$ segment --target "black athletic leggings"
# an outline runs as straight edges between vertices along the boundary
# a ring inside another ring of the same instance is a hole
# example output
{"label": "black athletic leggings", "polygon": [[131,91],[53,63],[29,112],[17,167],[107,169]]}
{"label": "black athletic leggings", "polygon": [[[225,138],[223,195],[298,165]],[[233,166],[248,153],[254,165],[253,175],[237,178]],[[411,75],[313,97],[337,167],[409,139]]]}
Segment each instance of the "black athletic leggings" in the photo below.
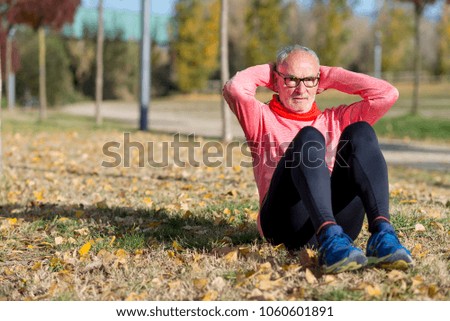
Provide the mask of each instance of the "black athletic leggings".
{"label": "black athletic leggings", "polygon": [[356,239],[361,230],[365,213],[367,213],[370,231],[372,231],[374,219],[381,216],[389,220],[389,198],[387,166],[378,144],[376,134],[367,122],[357,122],[346,127],[341,136],[331,177],[325,161],[326,149],[324,136],[315,128],[310,126],[301,129],[288,148],[275,169],[268,192],[261,208],[261,225],[265,238],[272,244],[284,244],[289,249],[296,249],[307,244],[316,245],[315,233],[323,223],[330,221],[337,222],[352,239]]}

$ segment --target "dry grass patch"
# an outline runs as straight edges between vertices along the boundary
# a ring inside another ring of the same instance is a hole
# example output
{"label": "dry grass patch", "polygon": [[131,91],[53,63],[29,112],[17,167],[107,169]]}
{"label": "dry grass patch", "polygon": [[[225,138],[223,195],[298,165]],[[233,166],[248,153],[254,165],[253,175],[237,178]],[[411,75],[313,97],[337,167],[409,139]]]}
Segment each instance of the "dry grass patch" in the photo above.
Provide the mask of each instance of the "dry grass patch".
{"label": "dry grass patch", "polygon": [[[245,155],[235,149],[232,167],[174,166],[172,154],[169,166],[160,168],[148,167],[140,168],[138,155],[134,154],[130,168],[103,168],[101,164],[106,158],[101,151],[105,143],[112,140],[123,141],[123,133],[116,131],[90,130],[26,131],[4,135],[4,174],[1,191],[0,226],[0,299],[5,300],[430,300],[450,300],[449,198],[450,192],[450,174],[441,172],[429,172],[404,168],[391,168],[391,193],[393,218],[403,243],[411,249],[417,265],[407,272],[370,269],[333,275],[322,275],[316,265],[317,253],[310,249],[289,253],[282,247],[271,247],[259,238],[256,228],[257,197],[251,168],[237,166]],[[171,142],[172,136],[147,133],[132,133],[133,141]],[[364,249],[369,234],[365,231],[356,241]],[[195,157],[201,157],[201,151],[196,151]],[[179,157],[190,157],[187,152]]]}

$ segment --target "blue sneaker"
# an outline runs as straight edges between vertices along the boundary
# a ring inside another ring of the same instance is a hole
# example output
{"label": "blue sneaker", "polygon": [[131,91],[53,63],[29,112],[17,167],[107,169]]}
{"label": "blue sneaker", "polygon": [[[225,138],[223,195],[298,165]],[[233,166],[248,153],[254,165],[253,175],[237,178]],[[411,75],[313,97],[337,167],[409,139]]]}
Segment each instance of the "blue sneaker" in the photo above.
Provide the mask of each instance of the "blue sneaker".
{"label": "blue sneaker", "polygon": [[353,246],[351,238],[343,232],[343,229],[338,225],[331,225],[319,236],[319,242],[320,246],[319,251],[319,261],[324,273],[338,273],[358,269],[366,265],[367,263],[367,258],[361,250]]}
{"label": "blue sneaker", "polygon": [[369,261],[369,265],[371,265],[387,269],[396,269],[405,270],[413,265],[413,260],[409,251],[403,246],[401,244],[392,225],[388,223],[380,223],[378,232],[373,233],[368,241],[366,254]]}

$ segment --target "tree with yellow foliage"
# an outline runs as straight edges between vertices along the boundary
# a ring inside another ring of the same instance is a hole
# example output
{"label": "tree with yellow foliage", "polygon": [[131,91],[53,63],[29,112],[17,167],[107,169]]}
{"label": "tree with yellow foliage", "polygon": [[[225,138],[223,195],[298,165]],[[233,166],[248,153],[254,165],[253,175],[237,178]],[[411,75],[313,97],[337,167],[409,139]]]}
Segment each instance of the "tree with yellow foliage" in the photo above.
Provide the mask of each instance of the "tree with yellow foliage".
{"label": "tree with yellow foliage", "polygon": [[317,26],[314,43],[315,50],[321,59],[321,63],[325,65],[339,65],[341,62],[341,52],[343,47],[350,37],[350,30],[345,26],[345,22],[350,16],[352,12],[346,0],[330,0],[328,1],[322,0],[315,1],[313,10],[314,14],[314,19]]}
{"label": "tree with yellow foliage", "polygon": [[413,29],[413,24],[408,13],[404,8],[385,6],[382,10],[378,22],[381,33],[381,42],[383,50],[382,61],[382,70],[393,72],[406,70],[411,64],[408,60],[408,57],[411,56],[411,40]]}
{"label": "tree with yellow foliage", "polygon": [[408,2],[414,4],[414,49],[413,53],[414,73],[414,77],[413,96],[411,109],[410,113],[414,115],[418,113],[420,75],[422,67],[421,59],[421,39],[420,26],[424,11],[426,6],[434,4],[437,0],[399,0],[402,2]]}
{"label": "tree with yellow foliage", "polygon": [[203,1],[199,0],[178,0],[175,6],[175,30],[173,47],[175,52],[174,63],[176,76],[175,81],[180,91],[187,93],[205,88],[208,80],[213,73],[217,71],[219,59],[220,1],[216,0]]}
{"label": "tree with yellow foliage", "polygon": [[274,60],[277,52],[280,48],[286,45],[288,40],[287,34],[283,26],[283,6],[280,0],[252,0],[248,8],[246,19],[247,41],[245,58],[247,66],[269,62]]}
{"label": "tree with yellow foliage", "polygon": [[444,5],[441,16],[441,19],[438,28],[439,42],[437,55],[438,57],[436,65],[436,75],[441,75],[450,74],[450,1],[446,1]]}

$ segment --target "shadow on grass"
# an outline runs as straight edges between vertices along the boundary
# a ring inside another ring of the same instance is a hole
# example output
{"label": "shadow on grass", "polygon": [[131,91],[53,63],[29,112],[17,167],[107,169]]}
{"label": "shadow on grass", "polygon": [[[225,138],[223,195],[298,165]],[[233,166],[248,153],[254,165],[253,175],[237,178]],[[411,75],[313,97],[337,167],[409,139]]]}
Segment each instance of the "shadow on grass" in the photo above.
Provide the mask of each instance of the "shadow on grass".
{"label": "shadow on grass", "polygon": [[0,217],[21,220],[29,223],[26,232],[31,236],[37,232],[45,232],[49,237],[49,243],[54,242],[50,235],[57,235],[66,238],[74,238],[83,239],[78,246],[89,239],[103,239],[103,242],[96,242],[95,250],[111,247],[110,240],[114,238],[114,248],[122,248],[129,251],[148,248],[156,244],[166,249],[173,249],[175,241],[182,248],[209,252],[214,249],[229,244],[236,246],[243,244],[249,244],[261,241],[255,224],[238,217],[231,223],[225,220],[222,215],[216,217],[213,210],[207,208],[192,212],[188,211],[183,213],[171,212],[164,209],[138,209],[117,207],[113,208],[100,207],[77,205],[64,205],[31,203],[26,206],[15,204],[8,204],[0,206]]}

